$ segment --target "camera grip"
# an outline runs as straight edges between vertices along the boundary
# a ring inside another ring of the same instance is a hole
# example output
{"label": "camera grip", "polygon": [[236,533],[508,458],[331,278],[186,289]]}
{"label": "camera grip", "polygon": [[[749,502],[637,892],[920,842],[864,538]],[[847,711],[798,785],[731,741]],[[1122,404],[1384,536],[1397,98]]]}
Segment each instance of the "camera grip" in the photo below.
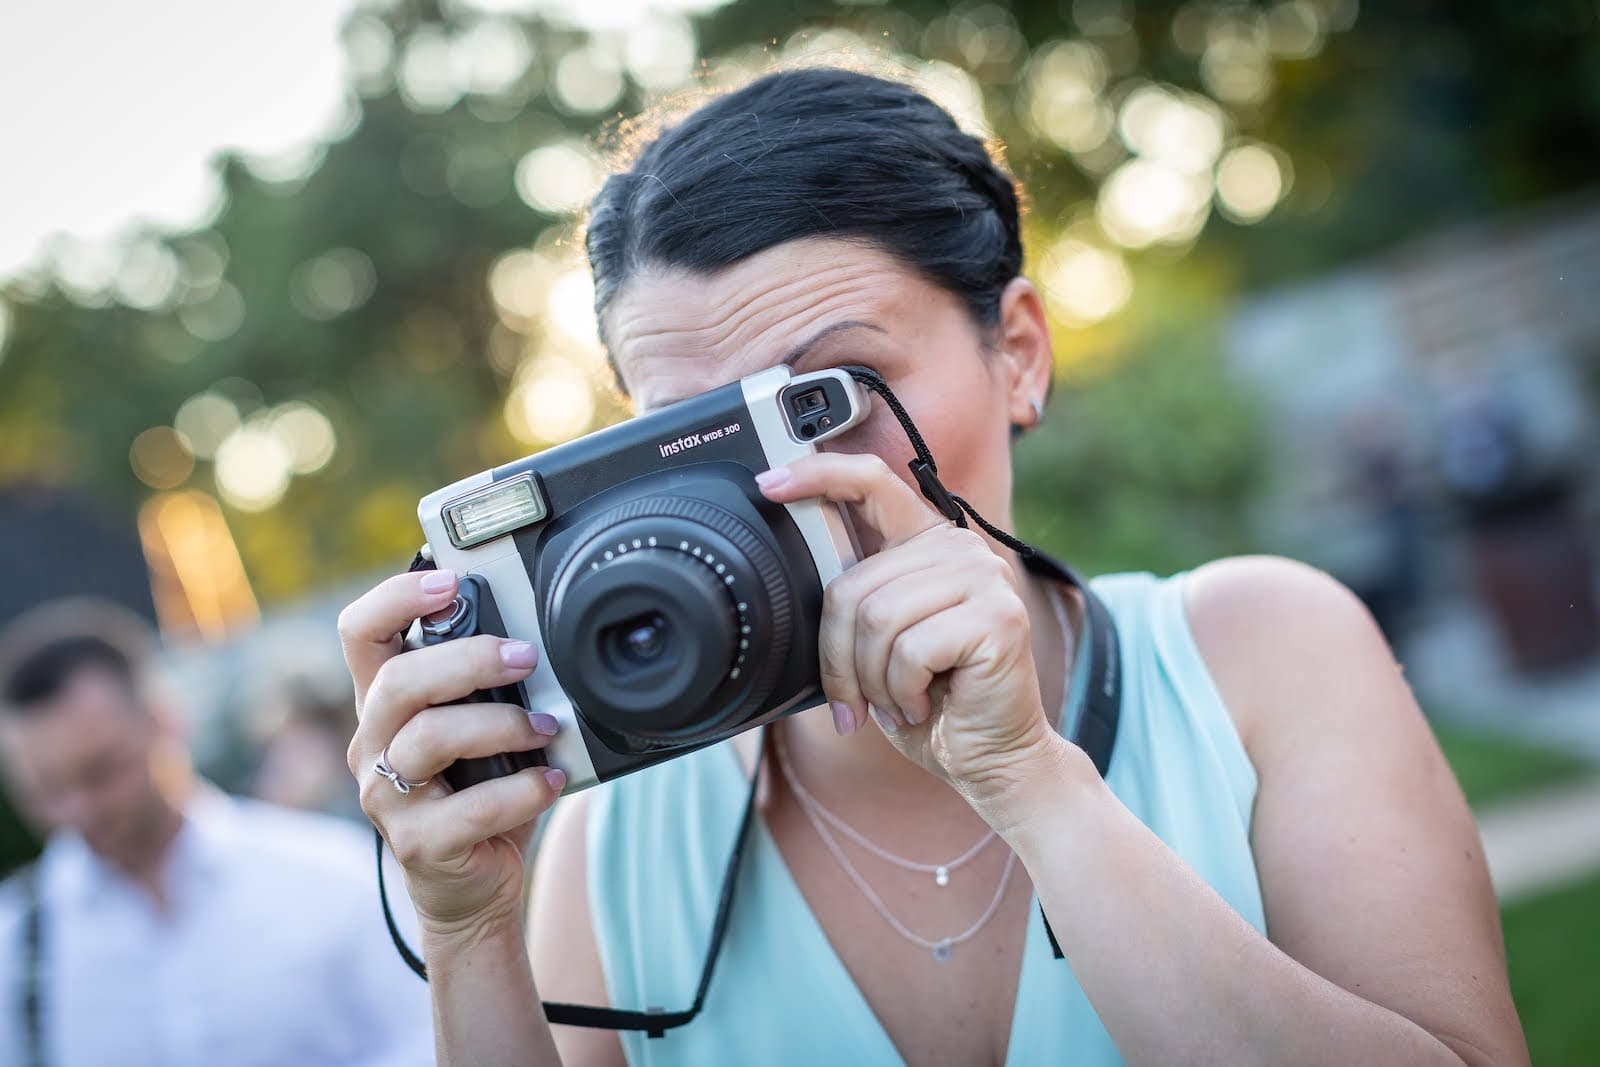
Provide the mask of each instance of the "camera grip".
{"label": "camera grip", "polygon": [[[432,621],[423,620],[421,642],[425,647],[461,638],[484,634],[506,637],[504,624],[487,583],[477,575],[467,574],[460,577],[457,598],[448,617]],[[458,760],[443,772],[442,777],[454,790],[459,791],[477,783],[514,773],[523,768],[548,765],[544,752],[537,750],[506,753],[493,756]],[[502,703],[527,708],[520,683],[476,691],[463,701]]]}

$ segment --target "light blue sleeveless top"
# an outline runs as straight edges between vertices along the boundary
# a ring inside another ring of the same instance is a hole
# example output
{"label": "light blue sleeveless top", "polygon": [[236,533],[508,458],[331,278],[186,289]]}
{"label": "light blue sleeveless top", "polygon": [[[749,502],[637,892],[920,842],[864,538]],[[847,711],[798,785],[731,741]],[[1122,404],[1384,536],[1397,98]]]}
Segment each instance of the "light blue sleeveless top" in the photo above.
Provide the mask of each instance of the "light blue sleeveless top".
{"label": "light blue sleeveless top", "polygon": [[[1118,624],[1123,685],[1119,733],[1106,781],[1120,800],[1259,931],[1266,927],[1249,838],[1257,777],[1189,630],[1182,599],[1182,574],[1163,580],[1147,574],[1120,574],[1091,581]],[[595,788],[587,818],[588,884],[592,923],[611,1004],[617,1008],[681,1010],[691,1005],[709,939],[722,878],[749,785],[731,746],[721,744]],[[891,1065],[903,1061],[832,948],[759,817],[746,850],[727,934],[702,1014],[659,1039],[624,1033],[623,1044],[630,1064]],[[1008,1052],[1008,1064],[1119,1064],[1123,1062],[1065,960],[1054,959],[1036,901],[1027,930]],[[1087,672],[1074,669],[1074,690]]]}

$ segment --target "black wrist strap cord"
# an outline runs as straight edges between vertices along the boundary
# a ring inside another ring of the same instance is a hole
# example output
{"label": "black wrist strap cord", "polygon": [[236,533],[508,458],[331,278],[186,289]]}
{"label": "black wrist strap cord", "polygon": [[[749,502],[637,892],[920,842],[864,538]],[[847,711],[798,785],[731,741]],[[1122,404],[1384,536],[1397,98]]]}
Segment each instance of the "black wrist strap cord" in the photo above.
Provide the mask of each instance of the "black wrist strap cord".
{"label": "black wrist strap cord", "polygon": [[[916,454],[909,466],[924,496],[955,525],[966,528],[969,516],[986,534],[1017,553],[1028,571],[1077,588],[1086,606],[1080,655],[1088,655],[1089,683],[1080,708],[1062,726],[1072,741],[1087,753],[1102,777],[1107,773],[1115,743],[1120,709],[1120,652],[1115,622],[1103,602],[1072,569],[983,519],[962,497],[949,493],[938,478],[935,460],[906,410],[881,376],[867,367],[844,367],[854,380],[883,399],[907,435]],[[549,1023],[604,1029],[642,1031],[651,1037],[663,1037],[666,1031],[689,1023],[702,1010],[730,916],[738,874],[754,813],[766,746],[763,742],[722,884],[712,932],[694,1000],[690,1008],[670,1013],[654,1007],[644,1012],[547,1002],[542,1005]],[[407,946],[392,915],[385,888],[382,837],[375,829],[380,895],[389,932],[405,963],[426,981],[426,964]],[[426,551],[419,551],[410,570],[432,569],[435,565]],[[1043,923],[1055,958],[1064,958],[1046,915]]]}
{"label": "black wrist strap cord", "polygon": [[[543,1009],[548,1023],[603,1029],[644,1031],[649,1037],[663,1037],[666,1030],[685,1025],[702,1010],[731,912],[739,870],[755,809],[764,758],[759,758],[722,883],[710,941],[692,1006],[685,1010],[668,1012],[653,1007],[644,1012],[543,1001]],[[426,981],[426,965],[406,944],[393,916],[387,896],[383,866],[383,840],[375,828],[379,889],[386,923],[394,943],[410,969]]]}

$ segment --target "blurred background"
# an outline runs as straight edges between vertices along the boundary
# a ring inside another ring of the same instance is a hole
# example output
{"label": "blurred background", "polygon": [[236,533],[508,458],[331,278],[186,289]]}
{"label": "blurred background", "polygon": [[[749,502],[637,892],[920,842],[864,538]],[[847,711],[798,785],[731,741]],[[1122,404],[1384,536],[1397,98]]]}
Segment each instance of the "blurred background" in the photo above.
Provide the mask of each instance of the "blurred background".
{"label": "blurred background", "polygon": [[[596,342],[578,213],[648,108],[681,106],[782,63],[841,63],[909,78],[998,145],[1027,190],[1029,271],[1045,290],[1056,331],[1059,382],[1044,427],[1019,444],[1018,520],[1024,532],[1089,572],[1183,569],[1231,552],[1282,552],[1325,567],[1359,592],[1389,636],[1480,818],[1502,902],[1513,986],[1537,1063],[1592,1063],[1600,1027],[1600,613],[1596,607],[1600,479],[1600,6],[1590,0],[1157,2],[1068,0],[962,3],[778,0],[527,0],[124,4],[63,0],[0,12],[0,140],[8,161],[0,210],[0,619],[63,593],[110,595],[159,623],[184,690],[200,768],[230,789],[359,817],[343,756],[353,717],[332,623],[339,607],[379,576],[403,568],[417,546],[416,499],[441,484],[627,417]],[[37,842],[0,806],[0,870],[26,859]]]}

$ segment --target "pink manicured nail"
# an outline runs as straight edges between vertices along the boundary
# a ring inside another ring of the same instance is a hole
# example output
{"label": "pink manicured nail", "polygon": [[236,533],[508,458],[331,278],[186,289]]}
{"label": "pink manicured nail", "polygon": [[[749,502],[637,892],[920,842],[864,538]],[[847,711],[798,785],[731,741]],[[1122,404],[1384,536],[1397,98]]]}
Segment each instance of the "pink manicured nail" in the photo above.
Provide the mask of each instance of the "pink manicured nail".
{"label": "pink manicured nail", "polygon": [[546,768],[543,773],[546,780],[550,788],[554,791],[559,793],[567,781],[567,777],[564,771],[558,768]]}
{"label": "pink manicured nail", "polygon": [[455,572],[448,570],[438,570],[426,573],[419,583],[422,592],[432,595],[440,594],[453,590],[458,580]]}
{"label": "pink manicured nail", "polygon": [[854,732],[856,727],[854,714],[847,704],[835,701],[830,703],[830,708],[837,733],[841,735],[848,735]]}
{"label": "pink manicured nail", "polygon": [[889,714],[882,710],[873,708],[872,713],[875,718],[884,731],[888,733],[894,733],[898,731],[899,727],[895,721]]}
{"label": "pink manicured nail", "polygon": [[551,714],[539,712],[535,712],[528,715],[530,723],[536,732],[548,736],[553,736],[558,732],[559,726],[558,720]]}
{"label": "pink manicured nail", "polygon": [[538,653],[536,646],[529,642],[521,641],[507,641],[500,646],[500,656],[506,667],[525,669],[533,667],[537,663]]}
{"label": "pink manicured nail", "polygon": [[793,474],[789,469],[780,467],[761,472],[754,477],[759,488],[765,492],[770,492],[784,487],[793,481]]}

